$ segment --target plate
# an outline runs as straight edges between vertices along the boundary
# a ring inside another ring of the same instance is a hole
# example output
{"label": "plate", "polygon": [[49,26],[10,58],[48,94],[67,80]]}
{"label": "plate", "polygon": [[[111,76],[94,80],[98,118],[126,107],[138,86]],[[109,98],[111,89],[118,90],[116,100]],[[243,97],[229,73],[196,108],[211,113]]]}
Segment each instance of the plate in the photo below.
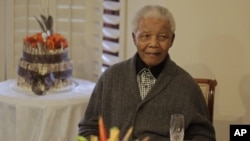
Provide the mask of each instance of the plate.
{"label": "plate", "polygon": [[[78,86],[78,83],[76,81],[70,80],[69,84],[70,83],[68,86],[60,88],[50,88],[49,91],[47,91],[45,95],[51,94],[55,94],[65,92],[70,91],[74,89]],[[32,93],[34,94],[31,89],[32,88],[24,88],[20,87],[17,85],[17,81],[14,81],[11,85],[10,83],[10,87],[14,90],[20,92]]]}

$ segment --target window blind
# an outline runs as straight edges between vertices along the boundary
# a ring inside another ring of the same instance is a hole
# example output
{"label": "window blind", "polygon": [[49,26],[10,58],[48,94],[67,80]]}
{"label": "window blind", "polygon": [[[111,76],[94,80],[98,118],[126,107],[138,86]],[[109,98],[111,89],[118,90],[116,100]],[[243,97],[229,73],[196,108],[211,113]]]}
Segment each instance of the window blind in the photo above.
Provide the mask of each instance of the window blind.
{"label": "window blind", "polygon": [[116,63],[119,62],[120,58],[120,47],[121,41],[120,43],[121,33],[121,29],[120,31],[121,26],[120,21],[121,23],[121,5],[120,0],[104,0],[103,5],[104,9],[103,14],[103,38],[102,45],[103,49],[102,60],[103,64],[102,68],[102,72],[106,70],[107,68]]}

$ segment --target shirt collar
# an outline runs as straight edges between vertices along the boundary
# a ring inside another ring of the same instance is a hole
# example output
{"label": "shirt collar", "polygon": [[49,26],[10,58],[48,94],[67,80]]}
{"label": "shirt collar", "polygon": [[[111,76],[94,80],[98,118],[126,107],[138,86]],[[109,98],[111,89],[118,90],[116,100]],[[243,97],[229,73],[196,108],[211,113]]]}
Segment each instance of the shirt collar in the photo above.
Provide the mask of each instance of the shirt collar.
{"label": "shirt collar", "polygon": [[[150,68],[148,68],[154,76],[156,78],[158,77],[162,70],[164,66],[166,61],[169,57],[169,54],[164,61],[163,61],[158,65],[149,69]],[[138,54],[137,53],[136,62],[136,72],[137,74],[143,69],[147,68],[146,64],[142,61]]]}

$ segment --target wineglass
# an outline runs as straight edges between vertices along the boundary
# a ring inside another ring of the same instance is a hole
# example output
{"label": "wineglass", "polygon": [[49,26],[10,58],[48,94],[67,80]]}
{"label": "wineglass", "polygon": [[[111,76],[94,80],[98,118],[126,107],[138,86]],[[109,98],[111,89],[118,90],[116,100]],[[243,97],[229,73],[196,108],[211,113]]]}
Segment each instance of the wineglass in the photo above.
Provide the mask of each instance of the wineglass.
{"label": "wineglass", "polygon": [[171,115],[170,126],[170,141],[183,141],[184,137],[184,115],[180,114],[173,114]]}

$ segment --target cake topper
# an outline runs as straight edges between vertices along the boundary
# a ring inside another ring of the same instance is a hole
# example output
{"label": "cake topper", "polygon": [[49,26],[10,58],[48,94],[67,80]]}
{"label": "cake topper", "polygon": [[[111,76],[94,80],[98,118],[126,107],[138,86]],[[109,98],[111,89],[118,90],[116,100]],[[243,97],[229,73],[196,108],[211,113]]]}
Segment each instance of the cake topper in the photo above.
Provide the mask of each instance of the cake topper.
{"label": "cake topper", "polygon": [[43,32],[43,35],[42,35],[45,41],[47,37],[53,34],[53,18],[50,14],[48,17],[48,19],[45,15],[41,14],[41,17],[42,21],[41,21],[36,17],[35,17],[41,28]]}

